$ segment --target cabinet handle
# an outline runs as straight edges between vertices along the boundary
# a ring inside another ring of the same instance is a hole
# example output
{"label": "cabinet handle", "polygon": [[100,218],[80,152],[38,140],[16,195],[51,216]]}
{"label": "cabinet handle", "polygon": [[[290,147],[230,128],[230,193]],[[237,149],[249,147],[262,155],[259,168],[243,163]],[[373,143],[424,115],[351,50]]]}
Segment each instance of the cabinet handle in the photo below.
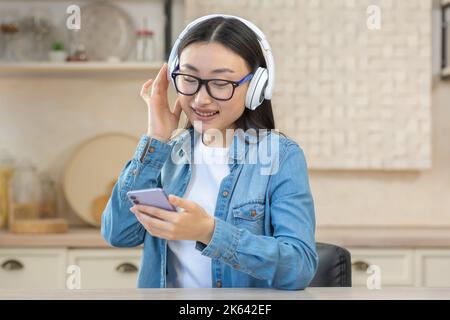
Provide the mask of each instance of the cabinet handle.
{"label": "cabinet handle", "polygon": [[8,260],[4,262],[1,267],[3,270],[12,271],[20,270],[24,268],[24,266],[20,261],[14,260]]}
{"label": "cabinet handle", "polygon": [[138,269],[134,264],[130,263],[122,263],[116,267],[116,271],[120,272],[121,273],[135,273],[139,270]]}
{"label": "cabinet handle", "polygon": [[367,262],[363,261],[356,261],[352,263],[352,265],[356,271],[361,271],[366,272],[369,267],[369,264]]}

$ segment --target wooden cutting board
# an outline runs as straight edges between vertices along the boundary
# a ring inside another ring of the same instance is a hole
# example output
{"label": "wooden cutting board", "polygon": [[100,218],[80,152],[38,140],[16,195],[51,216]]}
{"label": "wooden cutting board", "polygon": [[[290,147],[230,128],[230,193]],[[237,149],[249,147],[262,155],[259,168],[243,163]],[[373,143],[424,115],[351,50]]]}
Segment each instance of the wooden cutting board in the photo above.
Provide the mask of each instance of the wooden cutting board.
{"label": "wooden cutting board", "polygon": [[100,226],[100,218],[104,208],[111,194],[111,190],[121,171],[127,163],[133,157],[139,138],[121,133],[110,133],[101,135],[88,140],[79,147],[66,166],[63,179],[63,188],[66,199],[73,210],[86,222],[95,226]]}

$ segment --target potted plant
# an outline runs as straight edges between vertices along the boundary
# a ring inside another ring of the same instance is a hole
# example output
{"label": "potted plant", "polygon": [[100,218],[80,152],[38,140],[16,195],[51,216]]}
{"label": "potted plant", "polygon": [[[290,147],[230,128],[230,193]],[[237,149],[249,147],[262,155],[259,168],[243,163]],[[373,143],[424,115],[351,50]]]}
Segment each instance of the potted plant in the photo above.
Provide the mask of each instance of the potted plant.
{"label": "potted plant", "polygon": [[50,61],[55,62],[65,62],[67,58],[67,53],[64,49],[64,47],[62,43],[58,41],[54,41],[52,45],[52,49],[49,53],[49,57]]}

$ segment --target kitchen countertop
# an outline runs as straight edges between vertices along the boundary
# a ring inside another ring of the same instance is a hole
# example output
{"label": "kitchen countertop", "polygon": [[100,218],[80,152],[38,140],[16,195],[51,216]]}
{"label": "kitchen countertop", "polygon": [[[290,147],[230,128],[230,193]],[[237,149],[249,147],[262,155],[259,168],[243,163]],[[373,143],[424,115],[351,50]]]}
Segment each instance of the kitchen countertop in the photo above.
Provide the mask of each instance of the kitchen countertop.
{"label": "kitchen countertop", "polygon": [[84,299],[88,300],[103,299],[113,300],[118,299],[137,300],[135,299],[164,300],[243,300],[241,299],[267,300],[376,300],[380,299],[391,300],[399,299],[404,300],[424,300],[429,299],[450,300],[450,288],[383,288],[379,290],[370,290],[366,288],[356,288],[310,288],[300,291],[288,291],[268,289],[236,289],[232,288],[214,289],[115,289],[93,290],[0,290],[0,300],[5,299],[42,299],[46,300],[77,299]]}
{"label": "kitchen countertop", "polygon": [[450,248],[450,227],[419,227],[415,226],[407,227],[389,227],[377,226],[369,227],[365,226],[359,227],[318,227],[316,233],[316,238],[318,242],[324,242],[336,244],[344,247],[405,248]]}
{"label": "kitchen countertop", "polygon": [[[316,238],[318,242],[324,242],[331,243],[345,247],[362,247],[403,248],[440,248],[450,248],[450,227],[318,227],[316,233]],[[41,235],[19,234],[14,234],[4,230],[0,230],[0,247],[64,247],[105,248],[110,246],[103,239],[100,234],[100,230],[96,228],[71,228],[68,233],[60,234],[47,234]]]}
{"label": "kitchen countertop", "polygon": [[0,247],[83,247],[90,248],[109,247],[109,246],[102,237],[98,228],[70,228],[67,233],[53,234],[15,234],[5,230],[0,230]]}

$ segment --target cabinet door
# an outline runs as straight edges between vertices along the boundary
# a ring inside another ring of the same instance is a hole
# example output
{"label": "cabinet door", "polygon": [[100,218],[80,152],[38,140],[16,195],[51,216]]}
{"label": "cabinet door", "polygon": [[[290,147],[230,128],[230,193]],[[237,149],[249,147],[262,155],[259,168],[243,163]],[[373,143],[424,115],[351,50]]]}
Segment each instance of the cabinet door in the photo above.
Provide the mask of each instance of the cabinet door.
{"label": "cabinet door", "polygon": [[7,249],[0,249],[0,289],[62,289],[65,285],[65,276],[66,254],[65,249],[29,249],[21,248],[13,249],[9,248]]}
{"label": "cabinet door", "polygon": [[450,250],[445,249],[416,250],[416,264],[417,268],[416,277],[416,285],[426,287],[450,287]]}
{"label": "cabinet door", "polygon": [[140,264],[141,249],[74,249],[69,251],[69,256],[68,261],[69,265],[75,265],[79,267],[81,289],[116,288],[137,288],[137,277]]}
{"label": "cabinet door", "polygon": [[[369,283],[374,283],[368,278],[374,276],[376,272],[379,271],[380,281],[381,287],[386,286],[414,286],[414,271],[413,250],[385,249],[354,248],[348,250],[351,252],[352,260],[352,282],[353,286],[367,286],[368,279],[369,279]],[[376,266],[370,269],[368,269],[372,265]]]}

